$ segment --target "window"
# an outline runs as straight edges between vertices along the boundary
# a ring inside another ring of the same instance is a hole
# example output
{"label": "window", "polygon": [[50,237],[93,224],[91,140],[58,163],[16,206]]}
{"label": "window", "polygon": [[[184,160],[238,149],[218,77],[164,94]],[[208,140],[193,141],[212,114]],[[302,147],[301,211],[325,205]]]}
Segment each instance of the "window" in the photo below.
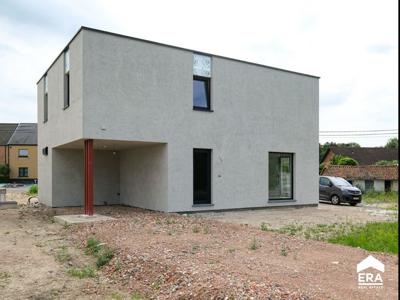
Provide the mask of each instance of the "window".
{"label": "window", "polygon": [[211,94],[211,57],[197,54],[194,54],[193,59],[193,109],[198,110],[202,110],[211,111],[211,100],[210,102]]}
{"label": "window", "polygon": [[44,77],[44,93],[43,110],[43,121],[44,123],[48,121],[48,84],[47,73]]}
{"label": "window", "polygon": [[384,184],[385,188],[385,192],[390,192],[391,190],[391,181],[389,180],[385,180]]}
{"label": "window", "polygon": [[27,149],[19,149],[18,152],[18,156],[21,157],[28,157],[29,153]]}
{"label": "window", "polygon": [[293,154],[289,153],[279,153],[269,152],[269,199],[274,200],[293,199]]}
{"label": "window", "polygon": [[28,177],[28,168],[26,167],[20,167],[19,170],[19,177]]}
{"label": "window", "polygon": [[69,49],[67,49],[64,53],[64,109],[70,106],[70,78],[69,74],[70,68],[70,60]]}
{"label": "window", "polygon": [[375,190],[374,189],[374,181],[372,180],[365,180],[365,190],[366,192],[371,191]]}
{"label": "window", "polygon": [[193,189],[194,187],[193,196],[193,205],[206,204],[211,204],[211,149],[193,149]]}
{"label": "window", "polygon": [[320,177],[320,185],[326,186],[330,186],[330,182],[328,178],[324,177]]}

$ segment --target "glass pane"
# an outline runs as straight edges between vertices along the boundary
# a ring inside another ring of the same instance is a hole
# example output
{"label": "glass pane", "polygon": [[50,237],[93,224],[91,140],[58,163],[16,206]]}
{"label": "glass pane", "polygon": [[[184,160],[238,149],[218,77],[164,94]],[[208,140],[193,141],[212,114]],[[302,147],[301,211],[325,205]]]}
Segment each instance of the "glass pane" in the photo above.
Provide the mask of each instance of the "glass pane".
{"label": "glass pane", "polygon": [[207,93],[207,84],[205,81],[199,80],[193,80],[193,106],[196,107],[208,108]]}
{"label": "glass pane", "polygon": [[44,87],[45,93],[48,93],[48,85],[47,74],[44,78]]}
{"label": "glass pane", "polygon": [[194,75],[211,78],[211,57],[202,55],[194,54],[193,57],[193,75]]}
{"label": "glass pane", "polygon": [[68,71],[69,73],[70,67],[70,61],[69,50],[66,50],[64,56],[64,64],[66,74]]}
{"label": "glass pane", "polygon": [[293,197],[292,194],[292,155],[289,154],[271,153],[269,155],[269,199],[290,199]]}
{"label": "glass pane", "polygon": [[24,149],[20,149],[19,152],[19,156],[22,157],[27,157],[29,153],[28,154],[28,150]]}

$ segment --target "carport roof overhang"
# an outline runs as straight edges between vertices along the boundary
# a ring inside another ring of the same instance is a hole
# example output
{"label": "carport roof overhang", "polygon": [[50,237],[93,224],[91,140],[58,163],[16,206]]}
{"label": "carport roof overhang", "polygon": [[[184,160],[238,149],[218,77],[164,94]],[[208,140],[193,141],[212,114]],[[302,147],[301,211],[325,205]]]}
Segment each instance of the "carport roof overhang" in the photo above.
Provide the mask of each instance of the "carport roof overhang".
{"label": "carport roof overhang", "polygon": [[[137,141],[111,140],[105,139],[93,139],[93,146],[94,150],[101,150],[118,151],[131,149],[135,148],[163,144],[167,144],[164,142],[159,142]],[[56,149],[84,149],[84,139],[80,139],[69,143],[64,144],[54,147]]]}

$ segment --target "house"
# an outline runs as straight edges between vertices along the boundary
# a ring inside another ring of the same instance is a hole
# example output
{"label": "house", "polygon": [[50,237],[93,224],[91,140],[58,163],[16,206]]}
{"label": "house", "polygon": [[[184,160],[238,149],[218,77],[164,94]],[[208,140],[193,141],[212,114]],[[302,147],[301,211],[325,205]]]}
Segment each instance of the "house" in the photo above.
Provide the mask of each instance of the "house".
{"label": "house", "polygon": [[0,164],[8,165],[9,169],[9,174],[8,179],[12,181],[28,181],[28,182],[37,180],[37,123],[4,124],[0,124]]}
{"label": "house", "polygon": [[353,185],[359,187],[363,191],[369,191],[373,190],[382,192],[385,191],[398,191],[398,166],[380,166],[372,165],[358,166],[336,165],[331,165],[322,171],[321,175],[328,176],[333,176],[345,178],[348,181]]}
{"label": "house", "polygon": [[167,212],[177,212],[300,205],[316,205],[318,200],[318,182],[317,165],[319,81],[318,77],[144,40],[89,28],[82,26],[37,83],[38,107],[39,179],[39,198],[42,203],[55,207],[84,205],[86,214],[93,214],[93,205],[120,204]]}
{"label": "house", "polygon": [[359,165],[375,165],[379,161],[385,160],[389,161],[398,160],[398,149],[392,149],[381,147],[343,147],[331,146],[327,151],[322,159],[321,163],[323,163],[326,167],[335,155],[345,156],[350,157],[356,160]]}

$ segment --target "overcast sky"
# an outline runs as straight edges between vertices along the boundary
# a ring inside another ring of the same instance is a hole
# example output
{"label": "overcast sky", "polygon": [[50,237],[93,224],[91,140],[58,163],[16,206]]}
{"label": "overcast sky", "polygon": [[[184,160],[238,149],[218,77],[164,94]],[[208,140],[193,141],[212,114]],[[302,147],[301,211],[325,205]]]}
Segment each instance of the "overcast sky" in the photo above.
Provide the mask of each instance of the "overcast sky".
{"label": "overcast sky", "polygon": [[[397,129],[398,113],[398,0],[357,1],[353,0],[341,1],[250,1],[207,1],[173,1],[132,1],[72,0],[66,1],[44,0],[0,0],[0,122],[36,122],[36,82],[81,25],[92,27],[165,43],[320,76],[320,130],[362,130]],[[360,138],[320,138],[320,141],[357,142],[364,146],[383,146],[389,137],[364,136]]]}

